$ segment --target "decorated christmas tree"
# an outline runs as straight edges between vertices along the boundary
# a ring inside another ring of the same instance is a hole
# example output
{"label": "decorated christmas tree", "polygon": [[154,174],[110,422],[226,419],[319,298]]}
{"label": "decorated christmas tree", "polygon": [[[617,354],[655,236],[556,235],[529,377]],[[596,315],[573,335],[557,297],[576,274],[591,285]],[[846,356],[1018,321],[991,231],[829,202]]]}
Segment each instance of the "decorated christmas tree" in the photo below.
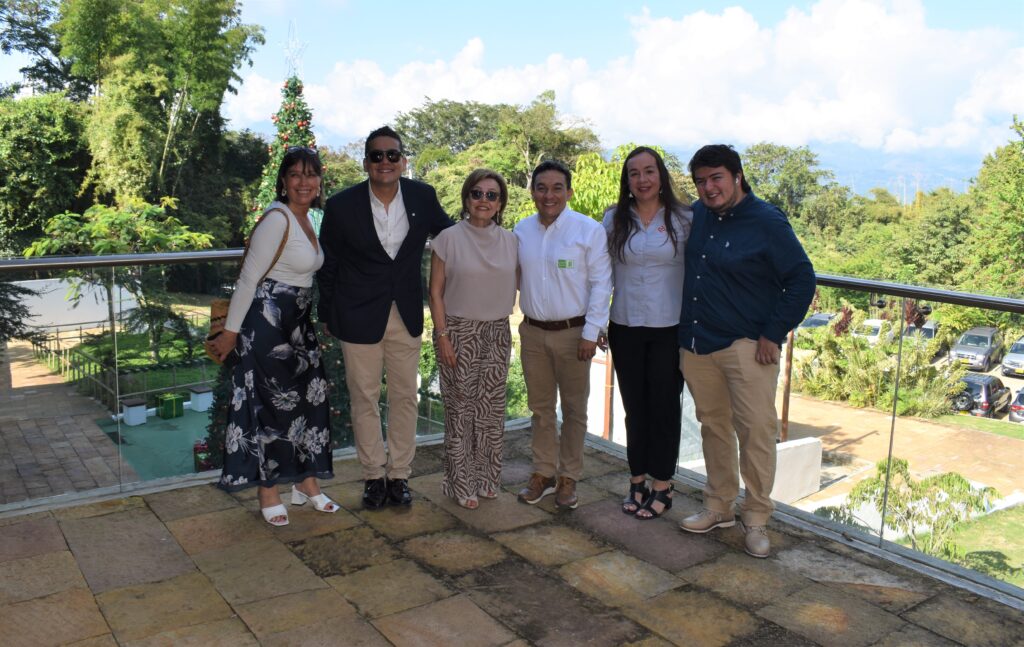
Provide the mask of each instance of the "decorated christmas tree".
{"label": "decorated christmas tree", "polygon": [[[277,172],[288,148],[294,146],[316,147],[316,141],[311,126],[312,114],[302,95],[303,87],[299,78],[293,75],[283,85],[281,107],[271,118],[277,129],[276,135],[268,145],[269,160],[264,168],[258,194],[250,209],[245,229],[249,232],[269,204],[275,199]],[[338,339],[320,334],[322,357],[329,384],[328,398],[331,408],[332,439],[335,447],[352,445],[352,438],[349,396],[345,381],[343,359]],[[197,470],[216,468],[222,466],[225,428],[227,423],[227,409],[231,401],[230,371],[223,367],[219,370],[217,382],[214,386],[214,405],[211,409],[207,439],[196,444],[195,450]],[[318,233],[323,211],[311,209],[309,213],[314,229]],[[318,303],[318,296],[314,293],[313,304]],[[317,312],[313,312],[314,321],[318,321]]]}

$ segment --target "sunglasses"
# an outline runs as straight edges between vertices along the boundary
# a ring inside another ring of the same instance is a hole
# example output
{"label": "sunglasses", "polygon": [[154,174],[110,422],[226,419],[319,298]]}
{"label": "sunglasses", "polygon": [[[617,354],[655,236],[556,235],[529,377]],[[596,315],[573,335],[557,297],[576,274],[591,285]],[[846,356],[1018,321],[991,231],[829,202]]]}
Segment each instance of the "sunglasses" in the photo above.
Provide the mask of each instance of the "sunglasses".
{"label": "sunglasses", "polygon": [[288,154],[301,151],[313,154],[317,154],[316,149],[306,146],[291,146],[286,149],[286,153]]}
{"label": "sunglasses", "polygon": [[402,151],[395,149],[390,149],[385,151],[381,150],[373,150],[368,153],[367,158],[371,163],[377,164],[382,162],[386,156],[388,161],[392,163],[396,163],[400,161],[402,157]]}
{"label": "sunglasses", "polygon": [[472,189],[469,193],[470,198],[474,200],[480,200],[484,198],[489,202],[495,202],[499,199],[500,195],[498,192],[491,190],[485,192],[479,189]]}

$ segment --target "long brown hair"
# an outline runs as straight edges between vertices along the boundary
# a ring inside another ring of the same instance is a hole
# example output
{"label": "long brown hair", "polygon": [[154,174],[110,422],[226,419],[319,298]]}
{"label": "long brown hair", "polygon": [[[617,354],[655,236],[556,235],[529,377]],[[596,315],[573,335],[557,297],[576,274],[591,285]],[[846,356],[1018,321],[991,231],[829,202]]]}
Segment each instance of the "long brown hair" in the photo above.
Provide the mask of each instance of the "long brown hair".
{"label": "long brown hair", "polygon": [[656,161],[661,187],[660,200],[664,209],[665,228],[674,248],[674,254],[678,254],[677,235],[673,222],[673,216],[683,205],[674,192],[670,175],[661,155],[651,147],[641,146],[634,149],[628,154],[623,162],[620,181],[620,193],[614,212],[612,230],[609,235],[609,251],[613,258],[625,264],[625,247],[635,232],[639,231],[639,227],[634,221],[631,214],[632,197],[630,191],[627,165],[632,158],[644,153],[650,154]]}

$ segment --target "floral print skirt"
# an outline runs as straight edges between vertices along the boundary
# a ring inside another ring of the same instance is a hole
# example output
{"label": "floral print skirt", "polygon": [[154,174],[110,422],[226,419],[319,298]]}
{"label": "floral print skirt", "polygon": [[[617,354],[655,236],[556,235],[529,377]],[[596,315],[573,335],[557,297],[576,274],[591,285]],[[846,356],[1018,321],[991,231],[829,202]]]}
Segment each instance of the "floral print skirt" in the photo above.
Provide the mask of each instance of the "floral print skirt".
{"label": "floral print skirt", "polygon": [[226,429],[224,467],[218,486],[231,492],[256,485],[272,486],[280,482],[298,482],[310,477],[333,478],[329,404],[327,400],[327,386],[320,348],[310,317],[313,289],[294,287],[266,278],[258,287],[238,335],[239,362],[231,371],[232,397],[229,406]]}

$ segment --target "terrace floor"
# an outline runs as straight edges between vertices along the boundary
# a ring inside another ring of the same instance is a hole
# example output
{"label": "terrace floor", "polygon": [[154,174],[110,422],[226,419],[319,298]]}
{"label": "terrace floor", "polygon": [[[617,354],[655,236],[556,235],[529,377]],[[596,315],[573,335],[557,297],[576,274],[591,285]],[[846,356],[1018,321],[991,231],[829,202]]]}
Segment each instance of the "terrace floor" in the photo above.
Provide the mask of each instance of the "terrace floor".
{"label": "terrace floor", "polygon": [[517,503],[513,494],[529,474],[529,431],[507,433],[502,494],[472,512],[441,496],[442,447],[420,446],[414,466],[414,504],[408,509],[360,510],[360,471],[354,459],[336,461],[336,478],[323,489],[345,508],[332,516],[290,506],[291,525],[274,529],[258,518],[254,489],[231,496],[206,485],[0,518],[0,631],[5,645],[573,645],[1024,645],[1024,618],[1018,611],[854,549],[775,521],[770,528],[774,554],[763,561],[746,556],[736,527],[696,537],[677,530],[678,519],[700,508],[699,494],[681,483],[668,517],[643,523],[618,512],[628,473],[622,460],[588,446],[579,509],[558,512],[550,496],[535,508]]}

